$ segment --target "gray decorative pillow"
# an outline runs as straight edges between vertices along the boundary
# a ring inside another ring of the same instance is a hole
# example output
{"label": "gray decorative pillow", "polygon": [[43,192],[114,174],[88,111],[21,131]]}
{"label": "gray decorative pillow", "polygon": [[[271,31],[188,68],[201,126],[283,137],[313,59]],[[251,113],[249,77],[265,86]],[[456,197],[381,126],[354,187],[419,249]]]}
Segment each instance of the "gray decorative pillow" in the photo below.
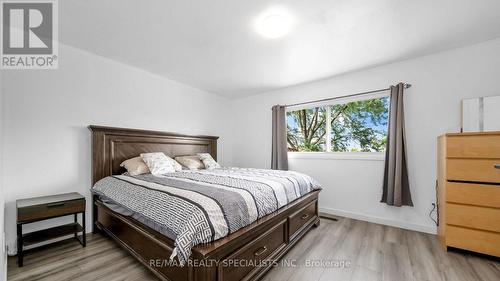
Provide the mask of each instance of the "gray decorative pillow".
{"label": "gray decorative pillow", "polygon": [[160,175],[168,173],[172,173],[176,171],[172,163],[172,159],[168,157],[163,153],[162,152],[158,152],[156,153],[144,153],[140,154],[140,156],[144,162],[146,164],[153,175]]}
{"label": "gray decorative pillow", "polygon": [[207,153],[197,153],[197,154],[199,158],[203,163],[206,169],[214,169],[222,167],[212,158],[211,154]]}
{"label": "gray decorative pillow", "polygon": [[195,170],[204,169],[205,167],[204,165],[200,160],[198,156],[177,156],[179,157],[175,157],[175,161],[179,162],[178,163],[182,164],[183,167],[185,167],[190,170]]}
{"label": "gray decorative pillow", "polygon": [[125,168],[129,174],[133,176],[148,173],[150,173],[150,171],[146,164],[144,162],[141,157],[136,157],[123,161],[120,165],[120,166]]}

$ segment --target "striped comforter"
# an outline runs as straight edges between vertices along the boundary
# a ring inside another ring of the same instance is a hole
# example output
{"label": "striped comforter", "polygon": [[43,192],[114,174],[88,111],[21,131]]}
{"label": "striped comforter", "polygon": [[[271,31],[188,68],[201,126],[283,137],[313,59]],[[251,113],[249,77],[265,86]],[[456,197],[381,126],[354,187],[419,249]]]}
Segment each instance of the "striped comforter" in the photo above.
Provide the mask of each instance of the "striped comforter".
{"label": "striped comforter", "polygon": [[126,209],[129,213],[154,223],[159,226],[154,228],[175,240],[175,248],[171,258],[177,256],[181,264],[187,261],[191,253],[191,248],[198,244],[214,241],[250,224],[256,220],[276,210],[314,190],[320,188],[319,184],[310,177],[299,172],[256,169],[228,168],[209,170],[185,171],[166,174],[160,177],[148,174],[136,176],[119,175],[107,177],[97,182],[91,191],[100,196],[104,202],[110,202]]}

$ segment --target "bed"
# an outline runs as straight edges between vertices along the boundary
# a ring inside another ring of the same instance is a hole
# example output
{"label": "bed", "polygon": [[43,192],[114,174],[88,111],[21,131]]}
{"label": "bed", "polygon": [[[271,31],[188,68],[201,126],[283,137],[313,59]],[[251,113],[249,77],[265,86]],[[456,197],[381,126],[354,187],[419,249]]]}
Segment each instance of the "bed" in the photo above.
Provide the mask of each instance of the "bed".
{"label": "bed", "polygon": [[[211,242],[203,243],[190,247],[187,260],[183,260],[179,254],[180,245],[172,236],[137,216],[122,212],[113,207],[103,188],[101,193],[93,193],[92,205],[93,231],[103,232],[116,241],[162,280],[257,280],[268,270],[314,226],[319,226],[318,207],[318,198],[319,190],[315,189],[298,192],[300,196],[293,198],[269,212],[260,215],[256,221],[245,223],[241,229],[237,228]],[[146,152],[162,152],[171,157],[209,152],[215,160],[217,155],[217,137],[209,136],[194,136],[163,132],[96,126],[89,126],[92,133],[92,185],[108,180],[124,181],[133,186],[141,186],[152,181],[159,181],[151,184],[161,184],[166,180],[165,186],[178,179],[172,177],[168,179],[134,178],[120,175],[125,171],[119,164],[125,160]],[[221,170],[216,173],[227,174],[268,173],[264,170]],[[189,177],[200,176],[207,177],[207,173],[196,173],[182,172],[182,176]],[[217,174],[211,171],[210,176],[216,179]],[[245,221],[242,217],[238,217],[238,221]]]}

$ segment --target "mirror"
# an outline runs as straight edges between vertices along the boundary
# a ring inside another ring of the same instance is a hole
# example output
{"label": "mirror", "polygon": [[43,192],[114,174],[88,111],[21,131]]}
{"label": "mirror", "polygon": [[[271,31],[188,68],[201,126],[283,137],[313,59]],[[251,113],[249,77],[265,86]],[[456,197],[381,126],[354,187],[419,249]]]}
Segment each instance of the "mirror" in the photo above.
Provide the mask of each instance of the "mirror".
{"label": "mirror", "polygon": [[462,132],[472,132],[495,131],[500,131],[500,96],[491,96],[489,97],[483,97],[467,99],[462,99]]}

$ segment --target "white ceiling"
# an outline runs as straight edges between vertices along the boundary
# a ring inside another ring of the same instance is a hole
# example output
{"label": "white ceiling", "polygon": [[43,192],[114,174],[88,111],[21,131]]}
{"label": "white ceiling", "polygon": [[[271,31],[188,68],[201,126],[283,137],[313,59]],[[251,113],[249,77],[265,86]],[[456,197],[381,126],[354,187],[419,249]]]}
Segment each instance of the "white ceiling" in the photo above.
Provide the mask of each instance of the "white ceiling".
{"label": "white ceiling", "polygon": [[[500,37],[500,0],[298,0],[280,1],[258,0],[159,0],[139,1],[135,0],[59,0],[59,20],[60,40],[64,43],[215,93],[234,98],[319,79],[354,70],[422,55]],[[286,7],[296,18],[297,26],[287,37],[272,40],[264,38],[254,32],[253,23],[262,11],[277,5]]]}

